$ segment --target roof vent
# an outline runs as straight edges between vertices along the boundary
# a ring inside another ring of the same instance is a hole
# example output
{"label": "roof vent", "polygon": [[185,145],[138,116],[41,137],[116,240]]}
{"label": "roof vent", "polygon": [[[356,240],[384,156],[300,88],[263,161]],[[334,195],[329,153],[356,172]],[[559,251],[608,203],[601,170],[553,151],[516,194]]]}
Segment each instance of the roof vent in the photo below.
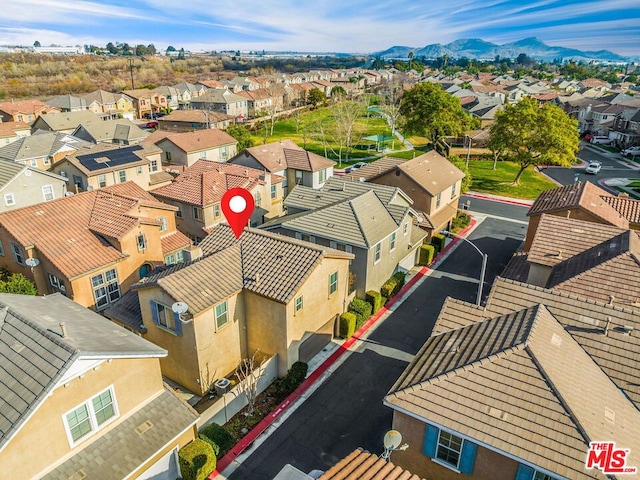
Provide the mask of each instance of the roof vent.
{"label": "roof vent", "polygon": [[618,330],[625,334],[630,335],[631,333],[634,329],[634,327],[630,325],[624,325],[616,327],[616,330]]}
{"label": "roof vent", "polygon": [[153,423],[151,421],[147,420],[141,424],[137,427],[135,429],[136,433],[141,436],[153,427]]}
{"label": "roof vent", "polygon": [[609,295],[609,300],[607,304],[609,306],[613,306],[614,300],[615,299],[614,295]]}
{"label": "roof vent", "polygon": [[66,326],[65,322],[61,322],[60,321],[59,326],[61,330],[61,334],[62,338],[67,338],[67,335]]}
{"label": "roof vent", "polygon": [[87,473],[84,470],[80,469],[73,474],[68,477],[68,480],[82,480],[87,477]]}
{"label": "roof vent", "polygon": [[562,342],[562,338],[558,335],[554,333],[551,338],[551,344],[555,346],[561,346]]}
{"label": "roof vent", "polygon": [[604,333],[605,336],[608,336],[608,334],[611,324],[611,317],[608,316],[606,320],[606,322],[603,333]]}
{"label": "roof vent", "polygon": [[611,409],[609,407],[605,407],[605,419],[609,422],[613,424],[615,424],[615,412]]}

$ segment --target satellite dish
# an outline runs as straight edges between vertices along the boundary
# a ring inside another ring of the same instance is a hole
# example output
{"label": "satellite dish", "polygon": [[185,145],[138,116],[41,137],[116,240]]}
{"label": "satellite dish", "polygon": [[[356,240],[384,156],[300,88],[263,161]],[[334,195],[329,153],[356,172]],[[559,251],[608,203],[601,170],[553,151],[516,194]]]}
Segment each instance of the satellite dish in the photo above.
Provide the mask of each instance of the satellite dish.
{"label": "satellite dish", "polygon": [[65,197],[70,197],[74,195],[74,192],[68,191],[66,192],[65,193]]}
{"label": "satellite dish", "polygon": [[26,177],[30,177],[32,175],[32,171],[28,169],[24,172],[24,174]]}
{"label": "satellite dish", "polygon": [[383,441],[384,446],[386,450],[395,450],[401,445],[402,441],[402,435],[396,430],[389,430],[385,435]]}
{"label": "satellite dish", "polygon": [[365,177],[359,177],[359,182],[364,183],[366,181]]}
{"label": "satellite dish", "polygon": [[93,191],[94,189],[94,187],[90,185],[88,185],[86,190],[89,191]]}
{"label": "satellite dish", "polygon": [[25,264],[30,267],[33,268],[39,265],[40,261],[36,258],[28,258],[25,260]]}
{"label": "satellite dish", "polygon": [[422,216],[418,216],[417,219],[418,222],[421,223],[425,220],[424,219]]}
{"label": "satellite dish", "polygon": [[188,309],[188,307],[187,303],[183,302],[174,302],[171,308],[173,312],[178,314],[179,315],[186,313]]}

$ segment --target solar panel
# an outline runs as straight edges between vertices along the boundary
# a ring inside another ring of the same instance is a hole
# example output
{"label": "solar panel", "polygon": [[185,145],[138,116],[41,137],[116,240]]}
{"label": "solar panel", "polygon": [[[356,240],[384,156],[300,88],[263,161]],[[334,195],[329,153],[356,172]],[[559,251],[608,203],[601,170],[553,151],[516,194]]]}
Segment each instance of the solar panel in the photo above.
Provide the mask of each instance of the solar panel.
{"label": "solar panel", "polygon": [[121,166],[141,161],[141,157],[134,153],[144,149],[139,145],[133,146],[115,148],[112,150],[103,151],[82,155],[76,157],[80,164],[90,171],[93,171]]}

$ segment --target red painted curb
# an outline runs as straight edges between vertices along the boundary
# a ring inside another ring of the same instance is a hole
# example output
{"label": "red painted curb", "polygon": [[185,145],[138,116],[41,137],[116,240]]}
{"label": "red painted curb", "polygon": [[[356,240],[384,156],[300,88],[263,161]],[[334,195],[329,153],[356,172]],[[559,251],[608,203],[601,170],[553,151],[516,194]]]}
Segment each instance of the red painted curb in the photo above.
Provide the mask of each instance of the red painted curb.
{"label": "red painted curb", "polygon": [[[225,469],[245,450],[279,417],[301,396],[305,393],[314,382],[323,374],[367,331],[396,303],[429,271],[429,266],[425,266],[416,273],[401,289],[395,296],[363,325],[328,358],[302,382],[298,388],[293,392],[272,412],[268,415],[250,431],[226,454],[217,463],[216,469],[209,475],[208,480],[213,480]],[[456,237],[434,258],[430,265],[432,265],[453,248],[460,239]],[[477,222],[472,219],[469,225],[457,235],[464,236]]]}
{"label": "red painted curb", "polygon": [[504,203],[517,205],[522,206],[530,207],[533,203],[528,203],[524,201],[513,200],[511,199],[491,196],[478,193],[470,193],[468,192],[463,195],[472,197],[477,198],[494,201]]}

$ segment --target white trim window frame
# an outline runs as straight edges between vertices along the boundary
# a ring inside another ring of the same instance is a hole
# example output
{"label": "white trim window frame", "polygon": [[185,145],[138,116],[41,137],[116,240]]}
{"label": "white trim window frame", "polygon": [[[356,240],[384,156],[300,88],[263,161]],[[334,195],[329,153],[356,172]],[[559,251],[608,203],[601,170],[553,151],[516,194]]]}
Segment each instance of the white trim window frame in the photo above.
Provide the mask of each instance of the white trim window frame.
{"label": "white trim window frame", "polygon": [[48,273],[48,278],[49,284],[53,294],[58,292],[66,296],[66,287],[64,281],[55,275]]}
{"label": "white trim window frame", "polygon": [[303,295],[299,295],[301,296],[296,297],[294,301],[294,312],[297,313],[301,311],[303,309],[304,305]]}
{"label": "white trim window frame", "polygon": [[381,242],[378,242],[374,247],[374,265],[380,262],[381,258]]}
{"label": "white trim window frame", "polygon": [[4,198],[5,206],[12,206],[16,205],[15,197],[13,193],[6,193],[5,195],[4,193]]}
{"label": "white trim window frame", "polygon": [[107,271],[93,276],[90,278],[94,298],[96,311],[99,311],[103,309],[120,298],[121,294],[116,269],[111,269]]}
{"label": "white trim window frame", "polygon": [[338,289],[338,271],[334,271],[336,272],[331,273],[329,277],[329,296],[330,296],[335,293]]}
{"label": "white trim window frame", "polygon": [[393,252],[396,248],[397,232],[393,232],[390,237],[390,250],[388,251]]}
{"label": "white trim window frame", "polygon": [[12,255],[15,262],[20,265],[24,266],[25,264],[25,256],[23,248],[21,246],[11,242],[10,245]]}
{"label": "white trim window frame", "polygon": [[55,198],[54,190],[52,185],[43,185],[42,188],[43,197],[45,202],[48,201],[54,200]]}
{"label": "white trim window frame", "polygon": [[440,430],[436,446],[436,453],[434,459],[444,463],[444,464],[457,470],[459,468],[463,445],[464,443],[464,439],[458,436],[444,430]]}
{"label": "white trim window frame", "polygon": [[[116,399],[114,387],[111,385],[96,395],[63,414],[62,418],[70,447],[73,448],[87,439],[119,417],[119,412]],[[74,436],[74,428],[77,432]]]}
{"label": "white trim window frame", "polygon": [[215,306],[214,311],[216,331],[220,329],[229,323],[228,303],[226,300]]}

